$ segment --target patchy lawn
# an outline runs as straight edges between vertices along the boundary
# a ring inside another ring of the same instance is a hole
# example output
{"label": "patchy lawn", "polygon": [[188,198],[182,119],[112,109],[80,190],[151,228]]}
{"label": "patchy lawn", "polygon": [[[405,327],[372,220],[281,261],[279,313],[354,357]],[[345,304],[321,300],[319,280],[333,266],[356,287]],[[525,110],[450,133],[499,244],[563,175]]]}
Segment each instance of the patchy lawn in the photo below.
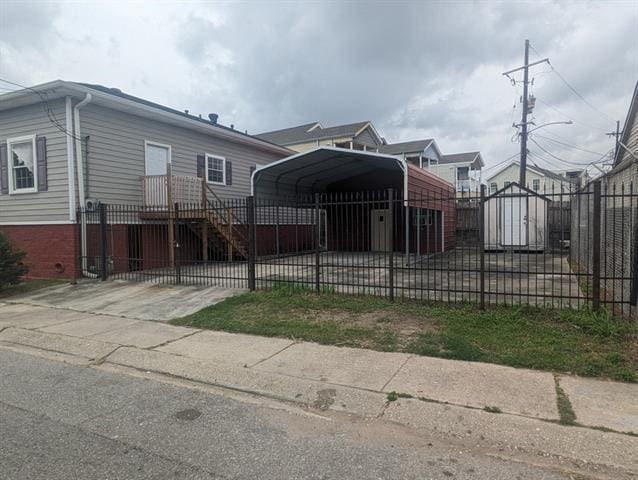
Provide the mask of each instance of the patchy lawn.
{"label": "patchy lawn", "polygon": [[28,280],[16,285],[13,285],[0,289],[0,299],[7,298],[14,296],[33,292],[45,288],[66,283],[68,283],[68,280],[54,279],[40,279],[36,280]]}
{"label": "patchy lawn", "polygon": [[393,303],[381,298],[348,296],[329,293],[318,295],[305,290],[282,286],[270,291],[256,291],[233,297],[189,316],[174,320],[170,323],[231,332],[290,338],[324,344],[365,348],[383,351],[397,351],[445,358],[476,361],[629,381],[638,381],[638,326],[587,311],[557,310],[527,307],[494,307],[482,312],[474,305],[428,304],[412,301],[397,301]]}

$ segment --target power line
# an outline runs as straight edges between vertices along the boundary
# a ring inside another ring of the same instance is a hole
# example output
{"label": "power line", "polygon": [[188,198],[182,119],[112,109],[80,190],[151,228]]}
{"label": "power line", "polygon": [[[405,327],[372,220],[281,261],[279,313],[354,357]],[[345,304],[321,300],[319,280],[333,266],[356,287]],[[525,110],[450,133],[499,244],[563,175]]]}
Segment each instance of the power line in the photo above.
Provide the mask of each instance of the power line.
{"label": "power line", "polygon": [[[538,148],[551,157],[558,161],[569,165],[573,165],[582,167],[593,163],[597,163],[597,161],[594,161],[587,164],[583,163],[569,161],[561,158],[553,154],[547,150],[535,140],[531,137],[530,139]],[[600,157],[603,157],[607,156],[609,152],[608,152]]]}
{"label": "power line", "polygon": [[582,125],[586,127],[598,130],[606,133],[608,129],[598,126],[592,125],[581,120],[577,120],[570,115],[562,111],[538,97],[535,99],[547,107],[564,116],[575,123]]}
{"label": "power line", "polygon": [[602,153],[584,149],[575,145],[565,142],[560,141],[555,139],[538,134],[533,134],[536,136],[540,138],[542,138],[569,148],[571,148],[583,152],[595,155],[601,156],[603,155]]}
{"label": "power line", "polygon": [[[608,118],[610,121],[614,122],[616,121],[607,114],[595,106],[590,102],[581,94],[577,91],[575,87],[570,84],[567,80],[556,68],[549,60],[547,62],[551,69],[566,86],[581,100],[593,110],[602,115]],[[530,44],[530,48],[540,57],[540,53]]]}

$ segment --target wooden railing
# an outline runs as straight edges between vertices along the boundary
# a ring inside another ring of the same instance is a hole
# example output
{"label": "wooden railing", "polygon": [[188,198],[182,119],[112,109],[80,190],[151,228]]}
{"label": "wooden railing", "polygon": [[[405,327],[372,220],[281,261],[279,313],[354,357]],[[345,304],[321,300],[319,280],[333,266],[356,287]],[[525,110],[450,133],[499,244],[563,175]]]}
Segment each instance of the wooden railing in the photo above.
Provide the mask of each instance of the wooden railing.
{"label": "wooden railing", "polygon": [[146,176],[142,177],[143,205],[147,207],[162,208],[168,208],[176,203],[186,205],[200,204],[202,200],[202,180],[196,177],[168,175],[160,175]]}

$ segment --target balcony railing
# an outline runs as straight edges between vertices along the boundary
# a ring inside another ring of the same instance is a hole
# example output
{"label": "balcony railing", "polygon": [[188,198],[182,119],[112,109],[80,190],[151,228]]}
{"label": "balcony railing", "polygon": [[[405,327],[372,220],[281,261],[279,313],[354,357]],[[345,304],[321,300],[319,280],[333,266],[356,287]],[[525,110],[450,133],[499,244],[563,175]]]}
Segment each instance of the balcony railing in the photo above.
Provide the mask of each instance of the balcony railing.
{"label": "balcony railing", "polygon": [[456,184],[456,188],[457,192],[471,192],[476,191],[480,189],[480,182],[476,180],[472,179],[464,179],[462,180],[457,180]]}

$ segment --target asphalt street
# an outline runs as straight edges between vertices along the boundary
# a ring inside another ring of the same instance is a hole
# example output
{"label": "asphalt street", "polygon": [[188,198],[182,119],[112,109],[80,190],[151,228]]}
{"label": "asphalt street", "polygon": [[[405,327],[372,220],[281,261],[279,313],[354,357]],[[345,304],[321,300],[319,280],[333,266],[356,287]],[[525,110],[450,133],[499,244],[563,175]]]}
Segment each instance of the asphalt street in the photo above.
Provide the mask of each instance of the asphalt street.
{"label": "asphalt street", "polygon": [[582,479],[590,477],[570,473],[568,466],[545,465],[520,459],[502,458],[491,453],[459,446],[430,432],[420,432],[379,419],[367,420],[338,413],[309,410],[252,396],[189,386],[178,381],[149,379],[117,372],[77,366],[0,348],[0,476],[4,479],[210,479],[503,479]]}

